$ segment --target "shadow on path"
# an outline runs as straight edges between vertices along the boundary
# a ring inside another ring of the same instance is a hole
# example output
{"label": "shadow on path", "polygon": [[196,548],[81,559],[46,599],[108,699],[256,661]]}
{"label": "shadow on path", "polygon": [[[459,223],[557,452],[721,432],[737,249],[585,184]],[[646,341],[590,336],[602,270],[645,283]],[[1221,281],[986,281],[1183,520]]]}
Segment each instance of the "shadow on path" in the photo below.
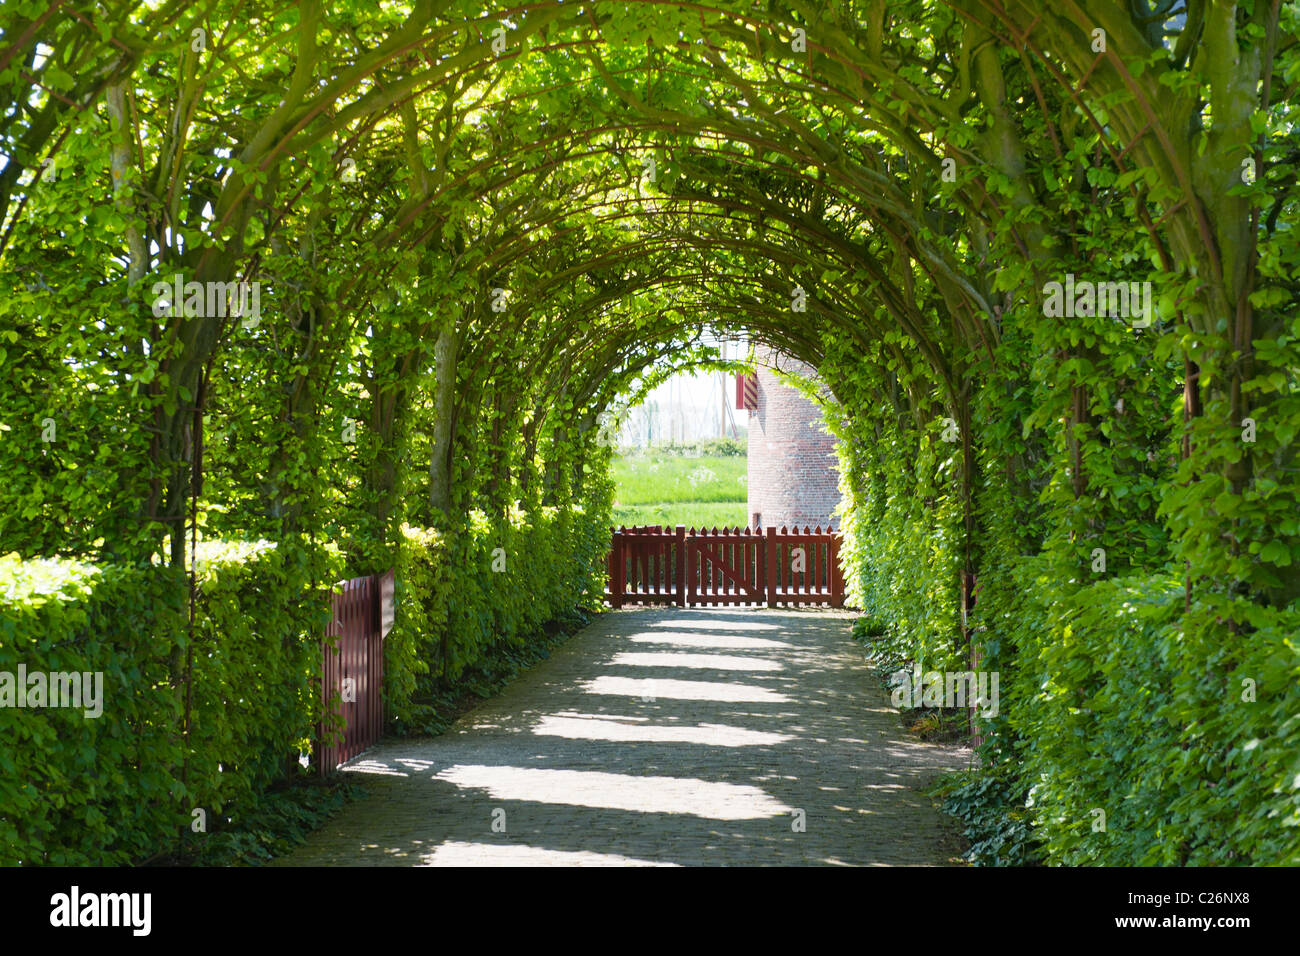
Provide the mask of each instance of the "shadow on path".
{"label": "shadow on path", "polygon": [[361,775],[370,795],[346,808],[276,865],[805,865],[943,865],[955,862],[960,845],[952,825],[921,791],[943,772],[969,765],[970,750],[909,739],[849,633],[853,615],[831,611],[637,609],[607,613],[440,737],[387,741],[349,763],[342,772]]}

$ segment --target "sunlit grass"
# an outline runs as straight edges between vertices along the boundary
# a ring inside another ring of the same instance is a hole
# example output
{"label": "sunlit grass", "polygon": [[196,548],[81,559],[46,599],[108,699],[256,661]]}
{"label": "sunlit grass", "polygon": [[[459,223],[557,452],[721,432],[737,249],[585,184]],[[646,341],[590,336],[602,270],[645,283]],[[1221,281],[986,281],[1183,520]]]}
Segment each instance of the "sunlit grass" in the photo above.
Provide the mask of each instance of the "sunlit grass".
{"label": "sunlit grass", "polygon": [[654,525],[704,528],[743,527],[747,522],[747,459],[737,456],[715,456],[685,457],[650,454],[615,460],[613,470],[616,486],[613,518],[615,526]]}
{"label": "sunlit grass", "polygon": [[673,527],[679,524],[689,527],[702,528],[746,527],[746,502],[736,502],[680,502],[657,505],[616,506],[613,510],[613,522],[614,526],[654,525]]}
{"label": "sunlit grass", "polygon": [[693,457],[647,456],[615,460],[613,470],[616,487],[615,501],[621,506],[716,502],[738,503],[742,514],[747,497],[747,459],[740,457]]}

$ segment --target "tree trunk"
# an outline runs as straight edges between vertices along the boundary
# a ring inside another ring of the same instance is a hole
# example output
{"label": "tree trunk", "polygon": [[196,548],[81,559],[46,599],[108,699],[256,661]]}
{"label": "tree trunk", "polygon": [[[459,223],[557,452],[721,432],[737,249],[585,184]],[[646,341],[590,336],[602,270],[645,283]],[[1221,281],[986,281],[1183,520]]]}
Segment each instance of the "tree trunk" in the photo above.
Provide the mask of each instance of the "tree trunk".
{"label": "tree trunk", "polygon": [[451,475],[456,376],[459,344],[454,319],[448,318],[440,328],[434,351],[435,371],[435,416],[429,470],[429,506],[435,513],[435,524],[440,516],[445,519],[451,509]]}

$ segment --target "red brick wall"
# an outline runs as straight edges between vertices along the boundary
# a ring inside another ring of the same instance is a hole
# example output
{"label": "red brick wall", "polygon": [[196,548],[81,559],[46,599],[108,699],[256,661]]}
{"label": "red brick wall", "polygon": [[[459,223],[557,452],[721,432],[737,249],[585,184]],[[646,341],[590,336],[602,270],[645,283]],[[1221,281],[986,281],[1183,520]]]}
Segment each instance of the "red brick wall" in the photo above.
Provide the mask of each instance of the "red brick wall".
{"label": "red brick wall", "polygon": [[[781,384],[770,369],[760,365],[758,372],[758,405],[748,419],[748,518],[752,524],[754,513],[760,513],[762,527],[833,526],[832,513],[840,501],[834,438],[825,431],[820,408],[791,387]],[[812,368],[780,355],[774,358],[760,351],[758,358],[784,370],[797,371],[815,380]]]}

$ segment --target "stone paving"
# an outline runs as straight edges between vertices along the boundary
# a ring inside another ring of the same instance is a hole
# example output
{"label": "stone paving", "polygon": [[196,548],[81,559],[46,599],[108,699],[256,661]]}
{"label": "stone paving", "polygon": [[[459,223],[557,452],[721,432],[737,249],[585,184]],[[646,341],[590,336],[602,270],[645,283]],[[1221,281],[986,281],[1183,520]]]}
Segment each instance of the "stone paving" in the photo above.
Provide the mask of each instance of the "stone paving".
{"label": "stone paving", "polygon": [[346,807],[278,865],[951,865],[960,861],[955,827],[921,791],[942,772],[970,765],[970,749],[918,742],[907,735],[849,633],[853,615],[826,610],[638,609],[606,613],[440,737],[386,741],[344,766],[370,793]]}

